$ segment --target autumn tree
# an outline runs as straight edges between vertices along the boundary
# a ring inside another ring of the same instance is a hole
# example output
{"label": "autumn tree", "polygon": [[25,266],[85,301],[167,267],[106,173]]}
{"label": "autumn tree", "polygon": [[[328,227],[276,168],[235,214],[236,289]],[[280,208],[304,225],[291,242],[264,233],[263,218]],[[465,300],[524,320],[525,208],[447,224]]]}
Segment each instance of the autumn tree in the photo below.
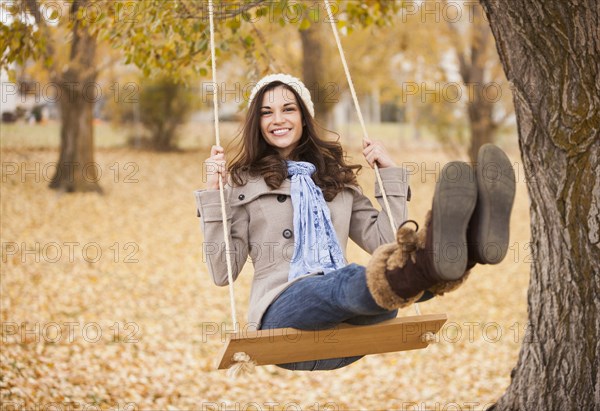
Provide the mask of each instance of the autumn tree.
{"label": "autumn tree", "polygon": [[[331,125],[331,112],[337,101],[332,96],[348,88],[346,82],[338,52],[333,37],[330,20],[323,1],[301,2],[291,2],[284,0],[276,1],[249,1],[224,6],[219,15],[227,18],[222,23],[232,29],[246,47],[245,57],[251,62],[249,70],[258,76],[247,80],[253,81],[273,70],[282,68],[300,77],[311,92],[315,106],[315,118],[325,126]],[[402,3],[382,0],[364,2],[330,1],[329,3],[335,27],[347,33],[373,26],[391,25]],[[294,38],[287,35],[290,31],[283,32],[279,31],[273,38],[263,34],[273,26],[277,27],[293,25],[300,40],[301,56],[299,63],[300,70],[288,62],[293,59],[291,47],[294,43]],[[190,16],[206,14],[206,5],[201,2],[187,5]],[[269,50],[278,43],[284,44],[285,53],[277,55],[283,61],[278,61]],[[257,65],[261,66],[263,70],[256,70]],[[349,54],[348,59],[355,58]]]}
{"label": "autumn tree", "polygon": [[[96,64],[97,38],[90,33],[84,21],[78,17],[91,1],[87,0],[75,1],[63,9],[57,6],[52,11],[44,10],[39,2],[31,0],[1,5],[14,19],[8,23],[0,23],[2,37],[9,39],[0,50],[3,66],[11,62],[25,64],[28,58],[43,59],[48,68],[50,81],[58,86],[59,103],[61,110],[61,127],[60,134],[61,148],[57,169],[50,182],[50,187],[67,191],[101,191],[97,181],[97,168],[87,166],[94,163],[92,122],[98,72]],[[64,12],[67,17],[71,40],[66,64],[62,65],[58,56],[57,45],[52,42],[53,23]]]}
{"label": "autumn tree", "polygon": [[[51,80],[59,85],[63,96],[60,100],[61,112],[61,140],[58,166],[50,184],[51,188],[68,192],[83,191],[100,191],[95,173],[93,147],[94,138],[92,120],[94,101],[88,94],[98,89],[96,81],[105,64],[98,61],[97,51],[98,45],[108,43],[113,48],[122,52],[127,64],[132,63],[139,67],[145,75],[168,74],[176,80],[197,80],[207,74],[208,58],[208,2],[185,0],[170,1],[92,0],[78,0],[62,3],[40,0],[22,0],[2,3],[1,7],[11,18],[10,22],[0,21],[0,34],[7,39],[0,48],[0,67],[7,68],[10,63],[24,64],[28,59],[43,60],[51,75]],[[250,54],[257,39],[257,32],[252,23],[267,16],[273,24],[295,24],[301,30],[309,29],[312,19],[325,20],[324,8],[317,2],[316,14],[306,10],[314,5],[303,2],[294,3],[293,7],[299,10],[301,18],[290,19],[288,12],[290,5],[287,0],[268,1],[245,0],[239,2],[215,1],[215,17],[217,21],[217,58],[221,58],[236,43],[241,43]],[[339,25],[346,21],[366,26],[385,18],[396,3],[376,0],[364,5],[351,2],[331,2]],[[69,31],[69,55],[66,61],[56,59],[56,53],[64,46],[54,42],[54,31],[61,28]],[[314,72],[306,72],[305,77],[317,78]]]}
{"label": "autumn tree", "polygon": [[471,161],[476,161],[478,149],[485,143],[495,142],[499,130],[513,114],[510,86],[506,80],[497,54],[493,46],[493,38],[487,21],[483,15],[480,5],[474,1],[427,0],[423,2],[408,2],[401,17],[402,30],[397,29],[397,38],[405,45],[401,54],[409,68],[405,69],[403,93],[405,102],[415,91],[418,98],[411,97],[408,105],[415,124],[426,124],[445,147],[456,155],[462,154],[462,147],[467,146],[467,152]]}
{"label": "autumn tree", "polygon": [[[508,115],[497,116],[499,106],[498,102],[503,90],[499,86],[504,80],[500,68],[498,57],[493,48],[493,40],[489,26],[483,15],[483,12],[479,4],[472,2],[462,2],[467,29],[461,32],[456,23],[447,18],[448,36],[454,50],[458,64],[460,77],[469,90],[469,97],[467,103],[467,112],[470,136],[468,152],[470,160],[475,162],[480,147],[485,144],[494,142],[496,132]],[[486,87],[495,84],[496,89],[490,96]],[[447,0],[443,0],[442,5],[448,5]],[[505,87],[504,92],[508,93],[509,89]],[[509,115],[513,110],[508,110]]]}
{"label": "autumn tree", "polygon": [[516,0],[509,3],[499,0],[481,0],[492,30],[505,72],[514,87],[514,102],[518,124],[519,143],[531,201],[531,223],[533,258],[528,296],[529,327],[516,365],[511,374],[511,384],[494,407],[499,410],[600,410],[600,96],[600,45],[598,31],[600,24],[600,6],[596,0],[545,1],[541,0]]}

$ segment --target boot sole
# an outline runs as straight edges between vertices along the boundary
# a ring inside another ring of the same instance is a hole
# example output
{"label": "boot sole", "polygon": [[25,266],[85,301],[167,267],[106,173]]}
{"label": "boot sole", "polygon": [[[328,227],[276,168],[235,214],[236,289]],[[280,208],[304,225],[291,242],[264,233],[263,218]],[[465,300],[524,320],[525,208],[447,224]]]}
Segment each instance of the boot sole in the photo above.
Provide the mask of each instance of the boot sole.
{"label": "boot sole", "polygon": [[480,149],[478,154],[476,175],[477,179],[478,196],[477,205],[474,216],[477,223],[471,238],[475,240],[475,247],[478,259],[483,263],[490,264],[497,264],[503,260],[508,250],[510,217],[514,200],[516,188],[515,174],[509,159],[501,149],[491,144],[485,144]]}
{"label": "boot sole", "polygon": [[431,227],[433,228],[433,265],[439,279],[451,281],[461,278],[465,273],[468,259],[467,236],[467,228],[477,201],[477,186],[473,170],[467,163],[457,161],[446,164],[442,170],[439,181],[436,186],[433,204],[433,219]]}

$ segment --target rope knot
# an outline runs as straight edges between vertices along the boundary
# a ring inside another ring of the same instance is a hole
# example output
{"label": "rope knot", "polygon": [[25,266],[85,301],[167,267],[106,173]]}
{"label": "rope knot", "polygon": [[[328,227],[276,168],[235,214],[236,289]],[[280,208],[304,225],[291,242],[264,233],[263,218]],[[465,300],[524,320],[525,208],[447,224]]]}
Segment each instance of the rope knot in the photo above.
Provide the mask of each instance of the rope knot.
{"label": "rope knot", "polygon": [[256,364],[247,353],[243,352],[235,352],[232,358],[234,364],[228,369],[227,373],[228,377],[235,380],[238,376],[243,375],[250,374],[254,372]]}
{"label": "rope knot", "polygon": [[421,336],[421,340],[426,343],[431,344],[437,342],[435,337],[434,333],[430,332],[426,332]]}

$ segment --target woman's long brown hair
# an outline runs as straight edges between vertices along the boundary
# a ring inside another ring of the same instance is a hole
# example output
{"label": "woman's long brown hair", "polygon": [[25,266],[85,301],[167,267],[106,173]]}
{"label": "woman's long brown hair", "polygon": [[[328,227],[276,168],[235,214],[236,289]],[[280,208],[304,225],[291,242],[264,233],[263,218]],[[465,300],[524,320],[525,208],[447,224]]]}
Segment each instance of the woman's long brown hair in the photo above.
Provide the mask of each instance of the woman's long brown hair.
{"label": "woman's long brown hair", "polygon": [[360,170],[362,166],[349,164],[345,160],[345,155],[339,141],[328,141],[320,137],[317,131],[317,124],[308,111],[304,103],[296,91],[284,83],[275,81],[260,89],[249,108],[241,134],[242,138],[238,152],[233,160],[229,170],[233,183],[237,185],[242,185],[246,184],[248,176],[252,177],[263,176],[268,186],[272,189],[278,188],[288,175],[285,160],[274,147],[268,144],[262,135],[260,124],[261,109],[264,93],[281,85],[293,93],[300,108],[304,125],[302,134],[299,143],[289,155],[289,159],[299,161],[306,161],[316,165],[316,171],[312,176],[313,181],[321,188],[326,201],[331,201],[337,194],[343,190],[345,184],[358,185],[355,172]]}

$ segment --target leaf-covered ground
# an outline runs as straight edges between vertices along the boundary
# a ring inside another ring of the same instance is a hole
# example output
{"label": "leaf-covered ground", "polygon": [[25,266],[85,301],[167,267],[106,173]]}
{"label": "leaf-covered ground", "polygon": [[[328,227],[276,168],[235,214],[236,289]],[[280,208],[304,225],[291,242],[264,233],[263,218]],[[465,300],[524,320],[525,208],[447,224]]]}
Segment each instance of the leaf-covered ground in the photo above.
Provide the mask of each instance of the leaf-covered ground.
{"label": "leaf-covered ground", "polygon": [[[193,409],[221,410],[326,409],[483,409],[497,399],[507,387],[526,325],[526,292],[529,275],[529,235],[528,202],[522,169],[518,169],[519,186],[511,226],[511,248],[505,261],[497,266],[477,266],[469,281],[458,291],[419,305],[422,313],[447,313],[449,319],[437,343],[424,350],[371,356],[337,371],[293,373],[273,366],[259,367],[254,374],[233,381],[212,368],[223,338],[211,326],[229,323],[228,289],[216,287],[210,279],[201,256],[201,236],[192,191],[202,186],[201,162],[208,154],[204,151],[160,155],[121,149],[99,149],[96,154],[104,195],[90,194],[62,195],[46,188],[58,156],[56,150],[6,149],[2,151],[1,229],[2,243],[1,300],[2,341],[0,383],[2,409],[67,410],[117,409],[122,410]],[[396,160],[413,166],[411,217],[422,221],[433,193],[435,174],[449,158],[439,150],[404,145],[393,148]],[[249,264],[235,286],[239,318],[245,318],[252,273]],[[364,169],[360,178],[366,193],[372,194],[373,170]],[[366,264],[369,256],[352,244],[350,254],[355,262]],[[508,150],[515,165],[521,162],[515,149]],[[412,307],[399,315],[414,315]]]}

